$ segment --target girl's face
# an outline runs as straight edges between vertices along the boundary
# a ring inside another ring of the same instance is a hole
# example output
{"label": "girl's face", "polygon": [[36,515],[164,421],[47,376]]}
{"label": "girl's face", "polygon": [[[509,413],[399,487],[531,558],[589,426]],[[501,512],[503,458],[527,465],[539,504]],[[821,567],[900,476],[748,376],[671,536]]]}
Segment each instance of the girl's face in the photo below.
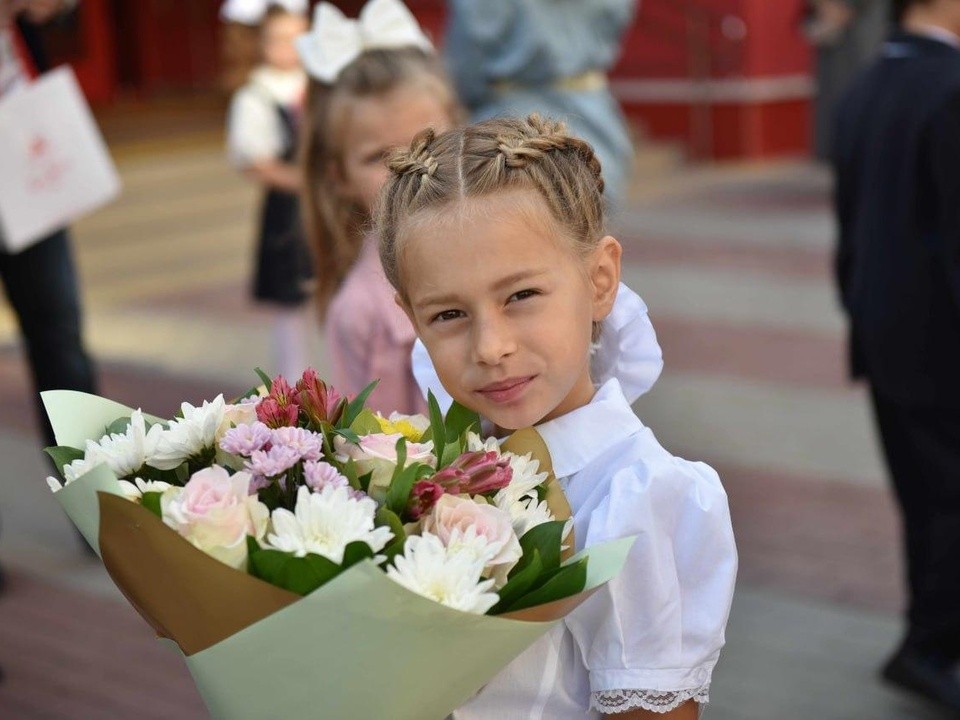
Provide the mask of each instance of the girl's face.
{"label": "girl's face", "polygon": [[300,68],[299,58],[295,45],[295,39],[309,29],[306,18],[292,13],[279,15],[269,20],[263,28],[262,33],[262,49],[264,60],[267,64],[279,70],[290,71]]}
{"label": "girl's face", "polygon": [[513,191],[482,198],[471,198],[411,220],[406,230],[401,260],[401,276],[407,300],[398,298],[427,348],[443,385],[453,398],[505,429],[517,429],[558,417],[588,403],[595,392],[589,373],[589,354],[593,322],[603,320],[613,307],[620,276],[620,245],[613,237],[604,237],[586,260],[575,254],[543,202],[535,193]]}
{"label": "girl's face", "polygon": [[349,99],[341,125],[342,152],[339,173],[336,179],[341,197],[356,203],[367,211],[372,209],[389,174],[385,161],[386,156],[395,148],[408,145],[421,130],[431,127],[439,133],[451,128],[450,112],[437,96],[418,85],[400,87],[384,95]]}

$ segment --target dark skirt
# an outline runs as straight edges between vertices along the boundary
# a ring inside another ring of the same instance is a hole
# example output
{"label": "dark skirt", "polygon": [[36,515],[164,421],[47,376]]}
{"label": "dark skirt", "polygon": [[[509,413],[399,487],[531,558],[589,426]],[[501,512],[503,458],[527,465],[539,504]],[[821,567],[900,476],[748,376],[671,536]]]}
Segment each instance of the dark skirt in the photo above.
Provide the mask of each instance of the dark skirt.
{"label": "dark skirt", "polygon": [[262,211],[253,293],[255,300],[290,306],[300,305],[309,297],[313,278],[312,261],[301,224],[298,197],[294,194],[273,190],[268,192],[265,198]]}

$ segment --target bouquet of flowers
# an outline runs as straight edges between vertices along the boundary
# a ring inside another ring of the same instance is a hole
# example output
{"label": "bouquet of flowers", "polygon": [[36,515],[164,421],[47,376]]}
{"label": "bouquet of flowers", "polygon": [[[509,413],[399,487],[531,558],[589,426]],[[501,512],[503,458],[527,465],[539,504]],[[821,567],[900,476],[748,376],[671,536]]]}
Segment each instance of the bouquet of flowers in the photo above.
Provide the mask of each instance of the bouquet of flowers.
{"label": "bouquet of flowers", "polygon": [[[185,402],[178,417],[167,422],[101,398],[68,391],[51,391],[42,396],[60,445],[49,450],[63,476],[47,479],[65,510],[102,558],[116,584],[159,635],[173,640],[183,653],[212,715],[218,718],[321,717],[443,718],[619,569],[631,542],[621,540],[573,558],[569,507],[551,472],[543,441],[531,430],[519,432],[502,445],[479,437],[479,417],[457,404],[444,416],[430,397],[430,417],[375,414],[364,406],[371,387],[349,402],[309,370],[293,385],[279,376],[234,404],[220,397],[196,407]],[[376,677],[376,693],[364,678]]]}

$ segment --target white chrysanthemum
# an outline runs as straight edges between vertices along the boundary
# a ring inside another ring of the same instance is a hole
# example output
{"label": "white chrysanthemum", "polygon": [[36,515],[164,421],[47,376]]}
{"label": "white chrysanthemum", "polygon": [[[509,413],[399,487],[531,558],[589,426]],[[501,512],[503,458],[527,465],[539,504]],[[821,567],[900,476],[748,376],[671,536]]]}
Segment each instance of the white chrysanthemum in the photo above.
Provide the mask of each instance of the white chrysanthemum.
{"label": "white chrysanthemum", "polygon": [[500,491],[513,498],[520,499],[527,497],[537,498],[536,489],[547,480],[548,473],[540,471],[539,461],[532,458],[531,454],[522,456],[507,452],[503,454],[508,459],[513,472],[510,485]]}
{"label": "white chrysanthemum", "polygon": [[221,430],[225,431],[224,415],[226,407],[222,393],[212,401],[204,401],[201,407],[195,407],[186,402],[181,405],[182,418],[171,421],[167,430],[161,434],[157,449],[149,464],[153,467],[162,470],[174,469],[183,462],[206,451],[214,451]]}
{"label": "white chrysanthemum", "polygon": [[498,440],[492,437],[485,440],[477,433],[473,432],[467,432],[467,450],[471,452],[484,451],[491,451],[496,452],[500,456],[501,450]]}
{"label": "white chrysanthemum", "polygon": [[100,457],[118,478],[124,478],[132,476],[153,459],[163,432],[162,425],[156,424],[147,429],[143,412],[139,409],[133,412],[125,433],[104,435],[97,443],[88,440],[86,458]]}
{"label": "white chrysanthemum", "polygon": [[84,475],[98,465],[106,462],[106,458],[99,452],[99,445],[94,448],[88,448],[84,457],[73,461],[64,467],[63,470],[66,486]]}
{"label": "white chrysanthemum", "polygon": [[120,480],[119,484],[124,497],[129,500],[135,502],[140,502],[144,494],[153,492],[158,493],[162,493],[171,488],[171,484],[161,481],[146,481],[139,477],[135,477],[133,482],[125,480]]}
{"label": "white chrysanthemum", "polygon": [[364,541],[376,554],[394,537],[389,528],[373,526],[377,505],[372,499],[353,497],[349,487],[324,487],[320,492],[312,493],[305,487],[301,486],[298,491],[294,513],[282,508],[272,511],[272,532],[267,537],[267,543],[270,547],[302,557],[310,553],[318,554],[338,564],[342,563],[345,547],[354,541]]}
{"label": "white chrysanthemum", "polygon": [[536,497],[526,497],[518,499],[498,492],[495,502],[496,506],[510,515],[514,531],[518,538],[522,538],[524,534],[534,527],[547,522],[553,521],[555,517],[551,512],[546,501],[538,501]]}
{"label": "white chrysanthemum", "polygon": [[499,601],[498,594],[488,591],[494,586],[494,580],[481,580],[485,561],[470,552],[448,549],[438,537],[429,533],[419,536],[412,536],[407,539],[403,554],[395,557],[393,566],[387,568],[387,576],[409,590],[451,608],[465,612],[484,614]]}

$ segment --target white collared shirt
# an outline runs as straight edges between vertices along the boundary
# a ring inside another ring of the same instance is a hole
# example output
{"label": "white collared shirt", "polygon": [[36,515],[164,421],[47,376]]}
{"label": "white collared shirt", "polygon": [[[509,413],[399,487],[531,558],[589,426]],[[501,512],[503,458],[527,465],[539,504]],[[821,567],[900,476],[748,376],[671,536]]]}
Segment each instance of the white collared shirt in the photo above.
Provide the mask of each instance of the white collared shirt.
{"label": "white collared shirt", "polygon": [[238,90],[232,98],[227,120],[227,156],[236,168],[242,169],[260,161],[280,159],[286,149],[287,133],[277,111],[278,105],[288,108],[296,107],[301,101],[305,91],[307,78],[301,69],[285,71],[262,65],[251,73],[248,83]]}
{"label": "white collared shirt", "polygon": [[605,382],[589,404],[537,427],[549,449],[557,477],[562,481],[573,511],[577,549],[633,534],[638,537],[622,573],[515,660],[452,716],[455,720],[578,720],[601,717],[600,708],[612,713],[641,708],[663,712],[692,699],[706,702],[712,672],[722,647],[735,583],[737,559],[726,496],[716,473],[706,464],[683,460],[668,453],[632,411],[616,379]]}

